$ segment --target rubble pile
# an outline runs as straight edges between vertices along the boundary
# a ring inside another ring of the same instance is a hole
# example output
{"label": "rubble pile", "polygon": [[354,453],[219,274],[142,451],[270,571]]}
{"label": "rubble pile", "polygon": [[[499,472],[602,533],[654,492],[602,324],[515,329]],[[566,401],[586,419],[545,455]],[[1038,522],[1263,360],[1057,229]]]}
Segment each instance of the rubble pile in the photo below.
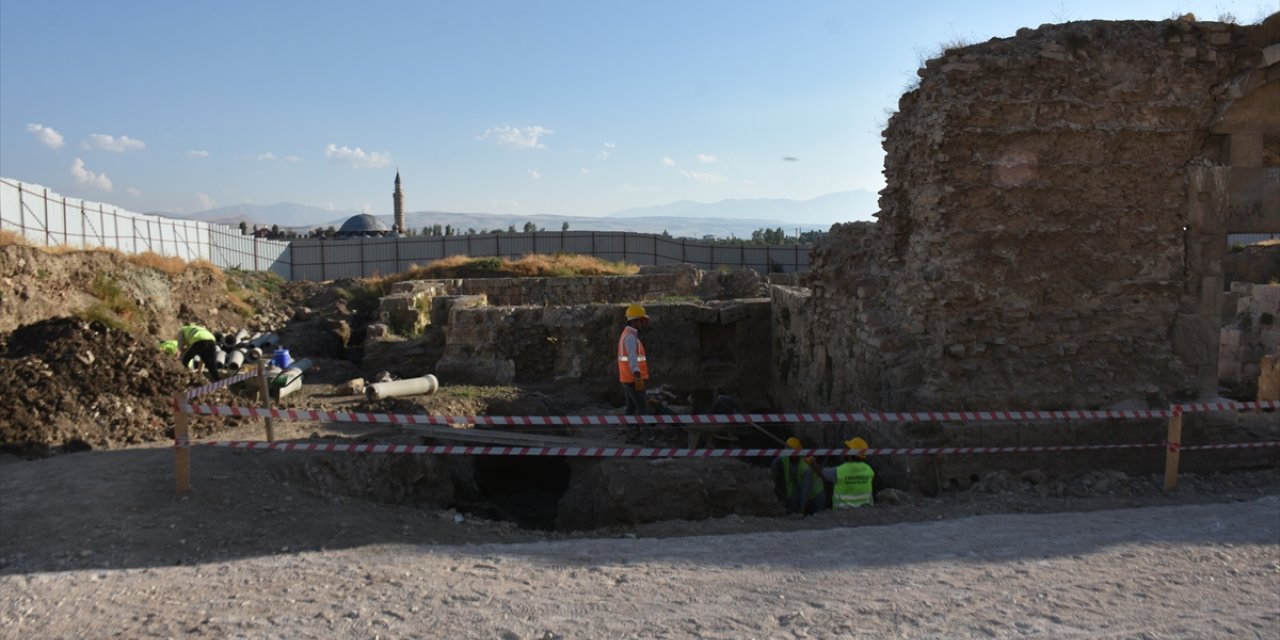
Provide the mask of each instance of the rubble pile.
{"label": "rubble pile", "polygon": [[[206,383],[201,376],[182,367],[176,357],[166,355],[154,345],[137,340],[132,334],[98,323],[67,317],[57,317],[18,327],[12,333],[0,335],[0,401],[0,449],[29,456],[46,455],[55,450],[78,450],[116,447],[172,438],[171,397],[176,393]],[[214,425],[208,418],[192,420],[193,434],[207,433]]]}

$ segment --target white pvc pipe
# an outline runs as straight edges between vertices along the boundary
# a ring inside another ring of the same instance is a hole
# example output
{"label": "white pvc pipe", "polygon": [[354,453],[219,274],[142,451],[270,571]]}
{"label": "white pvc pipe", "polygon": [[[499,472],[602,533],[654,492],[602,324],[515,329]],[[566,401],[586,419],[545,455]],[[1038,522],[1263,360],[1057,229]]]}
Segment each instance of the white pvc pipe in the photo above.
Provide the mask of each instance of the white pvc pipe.
{"label": "white pvc pipe", "polygon": [[309,369],[313,364],[311,360],[307,358],[303,358],[293,362],[291,366],[282,372],[273,379],[273,384],[279,388],[287,387],[295,381],[301,379],[303,373]]}
{"label": "white pvc pipe", "polygon": [[434,375],[429,374],[423,377],[376,383],[366,386],[366,394],[371,400],[412,395],[431,394],[438,390],[438,381]]}
{"label": "white pvc pipe", "polygon": [[265,333],[257,336],[248,342],[250,346],[265,350],[266,348],[275,346],[279,340],[278,336],[274,333]]}

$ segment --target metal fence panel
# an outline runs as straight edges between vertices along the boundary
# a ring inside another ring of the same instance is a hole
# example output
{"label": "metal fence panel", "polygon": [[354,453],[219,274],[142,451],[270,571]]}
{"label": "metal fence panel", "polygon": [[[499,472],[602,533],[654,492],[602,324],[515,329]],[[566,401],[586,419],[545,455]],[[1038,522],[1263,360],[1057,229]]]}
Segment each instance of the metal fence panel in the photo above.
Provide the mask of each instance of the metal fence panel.
{"label": "metal fence panel", "polygon": [[418,236],[401,241],[399,261],[401,266],[399,270],[407,270],[415,266],[422,266],[429,262],[439,259],[445,256],[444,250],[446,238],[442,236]]}
{"label": "metal fence panel", "polygon": [[498,236],[499,246],[499,255],[514,260],[535,252],[533,249],[535,243],[533,238],[534,234],[502,234]]}
{"label": "metal fence panel", "polygon": [[561,244],[563,252],[571,254],[592,255],[596,255],[596,242],[599,234],[595,232],[577,231],[562,232]]}
{"label": "metal fence panel", "polygon": [[1280,233],[1243,233],[1241,234],[1228,234],[1227,239],[1228,247],[1239,245],[1246,245],[1271,240],[1280,240]]}
{"label": "metal fence panel", "polygon": [[402,269],[399,264],[398,253],[402,238],[361,238],[362,246],[363,277],[399,273]]}
{"label": "metal fence panel", "polygon": [[751,268],[761,272],[807,270],[809,246],[717,245],[697,240],[627,232],[572,231],[379,238],[270,240],[243,235],[237,227],[133,213],[100,203],[63,197],[41,186],[0,178],[0,229],[10,230],[37,244],[114,248],[130,254],[149,252],[191,260],[205,259],[222,268],[269,270],[289,280],[322,280],[396,273],[449,256],[520,258],[525,255],[565,253],[594,256],[603,260],[644,265],[686,263],[708,270],[720,267]]}

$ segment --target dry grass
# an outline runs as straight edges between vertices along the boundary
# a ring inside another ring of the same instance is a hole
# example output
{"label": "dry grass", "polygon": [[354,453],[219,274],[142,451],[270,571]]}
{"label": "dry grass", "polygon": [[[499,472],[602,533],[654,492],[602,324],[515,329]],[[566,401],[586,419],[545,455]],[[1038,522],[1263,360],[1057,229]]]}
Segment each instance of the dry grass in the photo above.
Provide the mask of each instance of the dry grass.
{"label": "dry grass", "polygon": [[169,256],[162,256],[153,252],[148,251],[140,254],[126,256],[127,261],[137,266],[155,269],[155,270],[172,275],[178,274],[184,271],[188,267],[188,263],[180,258]]}
{"label": "dry grass", "polygon": [[32,246],[30,242],[20,234],[7,230],[0,230],[0,245],[13,245]]}
{"label": "dry grass", "polygon": [[404,272],[376,278],[379,284],[385,286],[395,282],[439,278],[498,277],[570,277],[612,275],[635,275],[640,267],[622,262],[609,262],[588,255],[562,254],[528,254],[516,260],[492,257],[452,256],[433,261],[423,266],[414,266]]}

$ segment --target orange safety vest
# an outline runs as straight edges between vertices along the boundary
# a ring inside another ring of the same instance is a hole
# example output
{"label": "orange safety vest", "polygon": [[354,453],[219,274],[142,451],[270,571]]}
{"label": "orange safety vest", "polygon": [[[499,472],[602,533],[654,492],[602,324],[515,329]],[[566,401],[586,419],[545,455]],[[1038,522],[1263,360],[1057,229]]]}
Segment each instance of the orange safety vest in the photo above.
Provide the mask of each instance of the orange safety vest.
{"label": "orange safety vest", "polygon": [[630,361],[624,345],[625,338],[629,335],[635,335],[637,350],[637,361],[642,379],[647,380],[649,376],[645,348],[639,338],[637,329],[627,324],[620,335],[617,347],[619,378],[621,383],[634,383],[635,379],[630,366]]}

